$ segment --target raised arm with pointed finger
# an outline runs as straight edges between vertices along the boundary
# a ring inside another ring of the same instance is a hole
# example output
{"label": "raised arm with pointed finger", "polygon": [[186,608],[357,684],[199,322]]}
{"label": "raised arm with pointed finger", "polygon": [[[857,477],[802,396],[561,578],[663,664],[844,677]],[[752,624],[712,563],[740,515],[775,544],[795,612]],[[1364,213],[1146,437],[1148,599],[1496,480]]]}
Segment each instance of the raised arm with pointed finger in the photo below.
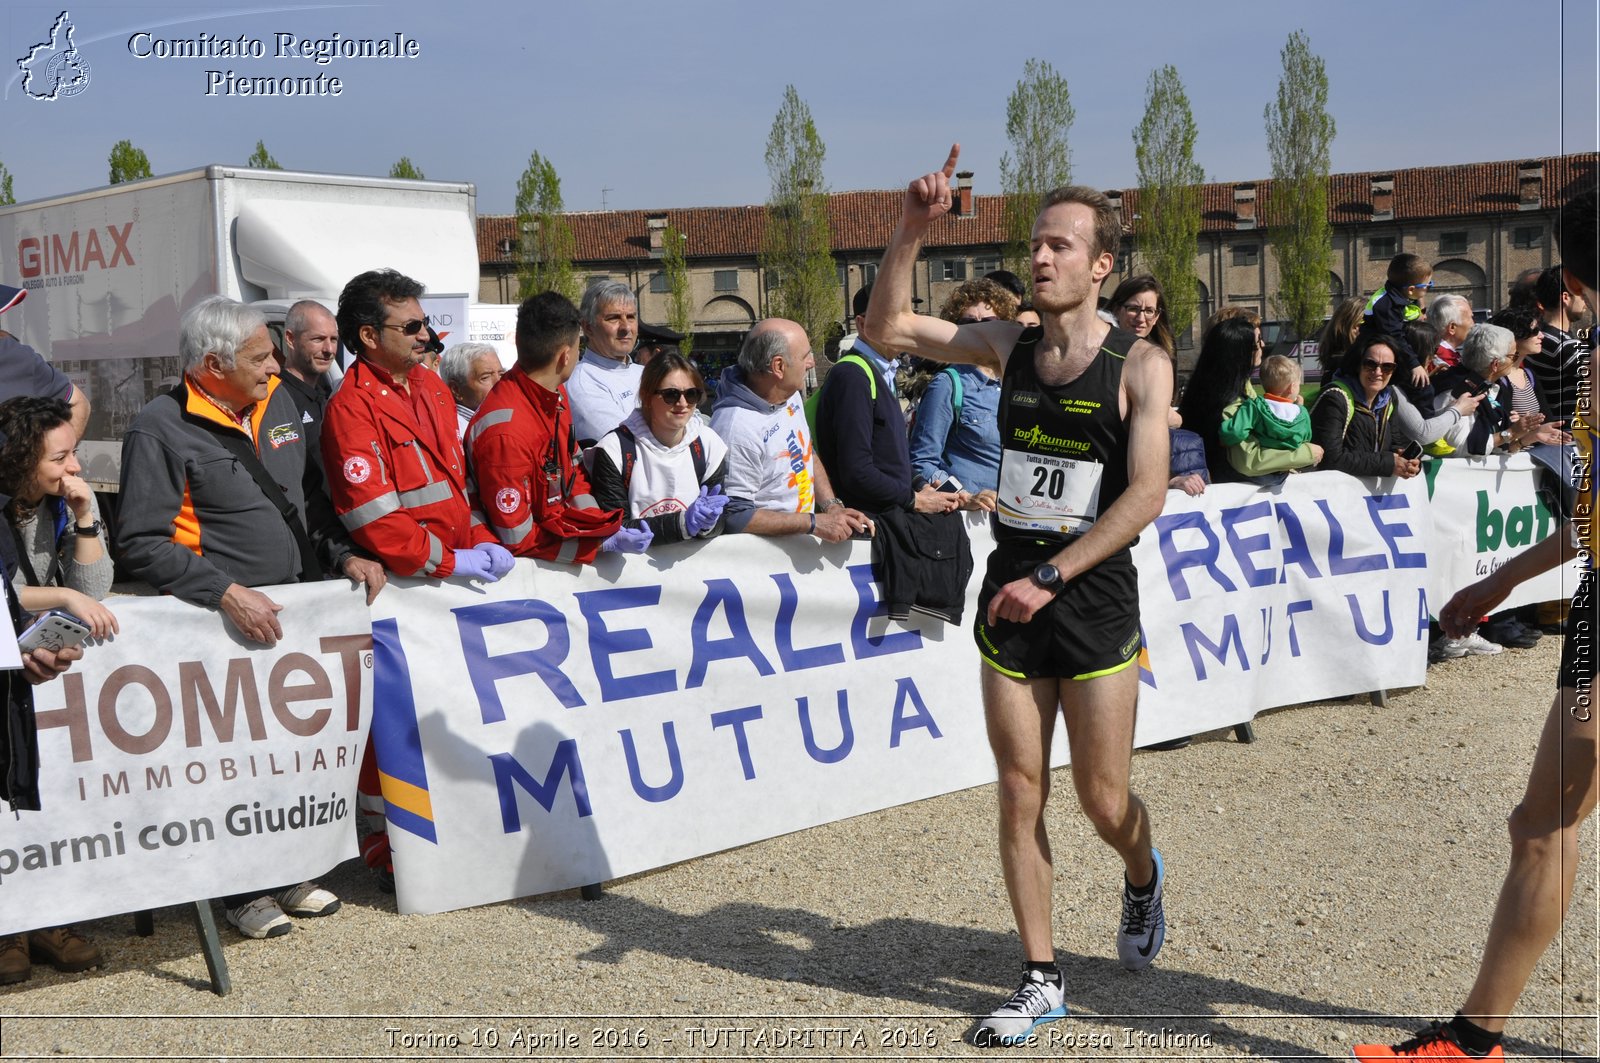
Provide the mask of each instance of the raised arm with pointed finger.
{"label": "raised arm with pointed finger", "polygon": [[909,351],[941,361],[970,363],[999,368],[1021,332],[1021,326],[1011,321],[997,320],[959,326],[933,316],[915,314],[911,302],[912,272],[921,246],[931,224],[949,211],[953,200],[949,182],[959,160],[959,144],[954,144],[942,168],[910,182],[903,201],[901,218],[889,243],[873,287],[863,332],[876,351]]}

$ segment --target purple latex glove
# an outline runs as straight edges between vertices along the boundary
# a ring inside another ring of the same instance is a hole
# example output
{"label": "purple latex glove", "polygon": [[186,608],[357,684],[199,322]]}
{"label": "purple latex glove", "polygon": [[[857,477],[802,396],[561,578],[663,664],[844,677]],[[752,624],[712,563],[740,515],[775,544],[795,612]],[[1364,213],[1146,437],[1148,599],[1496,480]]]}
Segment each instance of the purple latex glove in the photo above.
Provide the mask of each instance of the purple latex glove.
{"label": "purple latex glove", "polygon": [[487,552],[475,548],[453,550],[455,564],[454,575],[477,579],[492,583],[498,580],[498,575],[493,571],[491,557]]}
{"label": "purple latex glove", "polygon": [[728,496],[721,493],[721,486],[717,485],[710,488],[702,486],[698,497],[690,503],[685,512],[685,527],[688,535],[697,537],[714,527],[728,501]]}
{"label": "purple latex glove", "polygon": [[622,527],[603,542],[601,548],[602,552],[641,553],[647,549],[653,540],[653,532],[648,525],[642,525],[637,528]]}
{"label": "purple latex glove", "polygon": [[498,543],[482,543],[473,548],[488,556],[493,581],[503,577],[511,571],[515,564],[515,557],[506,549]]}

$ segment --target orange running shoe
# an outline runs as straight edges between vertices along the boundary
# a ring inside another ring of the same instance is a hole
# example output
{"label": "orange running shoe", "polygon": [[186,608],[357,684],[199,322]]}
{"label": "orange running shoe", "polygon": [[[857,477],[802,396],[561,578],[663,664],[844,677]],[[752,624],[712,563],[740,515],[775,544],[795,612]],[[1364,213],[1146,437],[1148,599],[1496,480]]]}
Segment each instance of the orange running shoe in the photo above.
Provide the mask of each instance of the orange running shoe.
{"label": "orange running shoe", "polygon": [[1416,1036],[1396,1046],[1370,1044],[1353,1046],[1352,1058],[1359,1061],[1376,1060],[1433,1059],[1462,1061],[1505,1060],[1502,1048],[1497,1044],[1485,1055],[1474,1055],[1466,1051],[1457,1039],[1454,1031],[1447,1025],[1434,1021],[1428,1030],[1422,1031]]}

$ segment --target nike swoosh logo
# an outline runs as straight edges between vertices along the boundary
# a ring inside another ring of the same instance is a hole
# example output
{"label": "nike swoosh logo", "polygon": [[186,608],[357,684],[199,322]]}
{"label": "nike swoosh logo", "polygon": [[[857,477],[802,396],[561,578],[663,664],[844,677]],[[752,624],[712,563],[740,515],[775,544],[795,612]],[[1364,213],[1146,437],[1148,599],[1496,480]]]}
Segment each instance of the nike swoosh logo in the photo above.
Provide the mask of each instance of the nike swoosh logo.
{"label": "nike swoosh logo", "polygon": [[1148,957],[1152,951],[1156,927],[1153,922],[1147,935],[1146,942],[1136,949],[1141,957]]}

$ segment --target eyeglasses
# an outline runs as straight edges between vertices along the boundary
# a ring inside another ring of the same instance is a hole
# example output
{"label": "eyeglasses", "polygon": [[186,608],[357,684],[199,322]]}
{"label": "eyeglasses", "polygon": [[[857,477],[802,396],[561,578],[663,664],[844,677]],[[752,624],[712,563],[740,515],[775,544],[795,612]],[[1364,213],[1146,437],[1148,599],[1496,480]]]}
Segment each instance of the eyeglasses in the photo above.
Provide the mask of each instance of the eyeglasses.
{"label": "eyeglasses", "polygon": [[1121,311],[1131,316],[1140,317],[1149,317],[1154,318],[1159,316],[1160,312],[1160,307],[1144,307],[1131,304],[1123,304]]}
{"label": "eyeglasses", "polygon": [[416,336],[431,323],[431,316],[425,316],[420,319],[414,319],[401,324],[383,323],[380,328],[395,329],[408,336]]}
{"label": "eyeglasses", "polygon": [[1430,290],[1434,288],[1435,282],[1431,280],[1425,282],[1411,285],[1409,287],[1413,289],[1422,290]]}
{"label": "eyeglasses", "polygon": [[675,406],[685,400],[691,405],[698,405],[704,394],[701,388],[692,387],[687,389],[669,388],[657,389],[656,394],[669,406]]}
{"label": "eyeglasses", "polygon": [[1391,375],[1395,368],[1395,363],[1391,362],[1386,363],[1377,361],[1372,359],[1365,359],[1361,362],[1363,368],[1377,373],[1381,375]]}

